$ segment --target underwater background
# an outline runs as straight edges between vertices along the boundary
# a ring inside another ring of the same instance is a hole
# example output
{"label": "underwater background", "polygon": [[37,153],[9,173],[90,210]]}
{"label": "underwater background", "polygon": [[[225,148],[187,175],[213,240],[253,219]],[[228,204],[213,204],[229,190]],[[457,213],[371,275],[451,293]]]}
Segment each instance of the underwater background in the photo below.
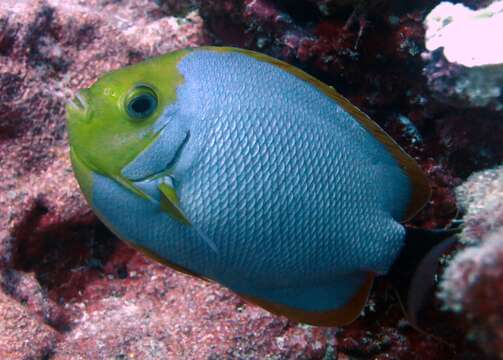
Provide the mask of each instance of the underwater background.
{"label": "underwater background", "polygon": [[[478,1],[302,0],[164,0],[0,0],[0,359],[503,359],[503,118],[503,1]],[[346,327],[323,328],[294,323],[248,304],[224,288],[183,275],[150,260],[117,239],[95,217],[78,189],[69,161],[64,105],[81,88],[90,86],[101,74],[147,58],[189,46],[224,45],[256,50],[291,63],[334,87],[383,127],[421,166],[429,178],[434,192],[429,204],[410,224],[424,228],[443,228],[455,218],[463,218],[464,226],[458,246],[442,260],[437,272],[437,286],[418,316],[421,332],[408,325],[397,299],[382,280],[378,280],[362,316]]]}

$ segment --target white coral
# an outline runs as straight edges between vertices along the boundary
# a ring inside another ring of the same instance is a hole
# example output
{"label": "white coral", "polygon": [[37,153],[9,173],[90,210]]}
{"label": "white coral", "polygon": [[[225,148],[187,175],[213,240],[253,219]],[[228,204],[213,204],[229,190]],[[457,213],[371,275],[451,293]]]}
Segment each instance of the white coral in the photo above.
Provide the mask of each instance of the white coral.
{"label": "white coral", "polygon": [[443,48],[444,56],[451,62],[470,67],[503,64],[503,46],[501,46],[501,37],[503,33],[503,1],[495,1],[486,8],[478,10],[472,10],[461,4],[453,4],[449,2],[442,2],[429,13],[425,20],[426,34],[425,45],[429,52],[439,48]]}

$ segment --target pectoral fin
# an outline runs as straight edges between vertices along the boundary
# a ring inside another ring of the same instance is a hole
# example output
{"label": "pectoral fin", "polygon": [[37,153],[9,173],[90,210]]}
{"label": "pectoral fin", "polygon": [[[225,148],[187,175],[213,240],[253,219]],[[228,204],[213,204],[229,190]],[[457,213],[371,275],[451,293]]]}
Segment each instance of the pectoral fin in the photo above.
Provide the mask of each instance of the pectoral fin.
{"label": "pectoral fin", "polygon": [[160,203],[161,209],[167,213],[173,218],[185,225],[191,226],[191,222],[187,218],[182,210],[179,206],[179,201],[175,189],[171,186],[162,182],[158,187],[161,193],[161,199]]}
{"label": "pectoral fin", "polygon": [[[179,205],[179,200],[175,190],[173,187],[165,183],[161,183],[158,187],[161,193],[161,199],[160,203],[161,209],[167,213],[173,218],[185,225],[192,227],[191,223],[188,219]],[[197,228],[193,226],[193,228],[200,238],[211,248],[213,252],[218,253],[218,249],[216,245],[213,240],[212,240]]]}

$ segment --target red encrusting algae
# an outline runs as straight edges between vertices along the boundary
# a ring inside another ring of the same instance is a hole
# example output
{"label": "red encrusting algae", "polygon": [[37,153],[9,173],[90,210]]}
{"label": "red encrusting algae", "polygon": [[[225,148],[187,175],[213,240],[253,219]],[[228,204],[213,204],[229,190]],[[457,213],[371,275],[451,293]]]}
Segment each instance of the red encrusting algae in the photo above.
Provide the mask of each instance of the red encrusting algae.
{"label": "red encrusting algae", "polygon": [[[459,258],[450,266],[442,286],[442,301],[431,297],[431,303],[420,313],[420,325],[426,332],[444,339],[445,343],[409,327],[396,299],[383,278],[379,280],[362,317],[346,328],[317,328],[288,322],[249,305],[221,287],[181,275],[151,261],[116,239],[92,214],[80,195],[69,164],[64,121],[64,103],[78,88],[89,86],[100,74],[146,57],[179,48],[207,43],[253,49],[286,60],[333,86],[378,122],[419,162],[431,180],[434,196],[412,225],[434,229],[447,225],[457,212],[454,190],[471,172],[496,165],[503,160],[501,112],[484,108],[458,109],[433,95],[442,84],[427,80],[436,74],[420,56],[425,51],[423,19],[437,1],[410,2],[313,0],[296,2],[264,0],[220,0],[176,2],[162,1],[163,7],[146,0],[104,1],[20,1],[6,0],[0,6],[0,232],[0,358],[133,358],[154,359],[181,356],[188,358],[262,358],[266,357],[327,359],[331,358],[420,359],[484,358],[482,348],[493,354],[501,353],[495,334],[501,333],[500,304],[502,261],[497,248],[480,247],[470,266]],[[466,218],[467,232],[489,240],[487,217]],[[466,320],[441,310],[442,303],[466,315]],[[465,339],[468,332],[475,334],[481,348]],[[466,284],[476,274],[477,282]]]}

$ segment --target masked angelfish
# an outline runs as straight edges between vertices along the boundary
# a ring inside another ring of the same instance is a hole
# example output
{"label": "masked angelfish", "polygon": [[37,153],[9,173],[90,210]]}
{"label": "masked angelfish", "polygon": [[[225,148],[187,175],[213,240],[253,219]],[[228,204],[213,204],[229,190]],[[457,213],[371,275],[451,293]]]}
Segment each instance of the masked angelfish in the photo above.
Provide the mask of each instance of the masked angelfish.
{"label": "masked angelfish", "polygon": [[119,237],[176,269],[221,283],[250,301],[274,313],[284,315],[294,320],[317,325],[345,324],[357,317],[366,302],[374,277],[388,272],[404,246],[407,231],[401,223],[415,215],[428,200],[430,191],[427,180],[417,164],[376,124],[336,91],[291,65],[255,52],[229,48],[205,47],[178,51],[109,73],[80,93],[67,109],[72,163],[82,191],[99,218]]}

